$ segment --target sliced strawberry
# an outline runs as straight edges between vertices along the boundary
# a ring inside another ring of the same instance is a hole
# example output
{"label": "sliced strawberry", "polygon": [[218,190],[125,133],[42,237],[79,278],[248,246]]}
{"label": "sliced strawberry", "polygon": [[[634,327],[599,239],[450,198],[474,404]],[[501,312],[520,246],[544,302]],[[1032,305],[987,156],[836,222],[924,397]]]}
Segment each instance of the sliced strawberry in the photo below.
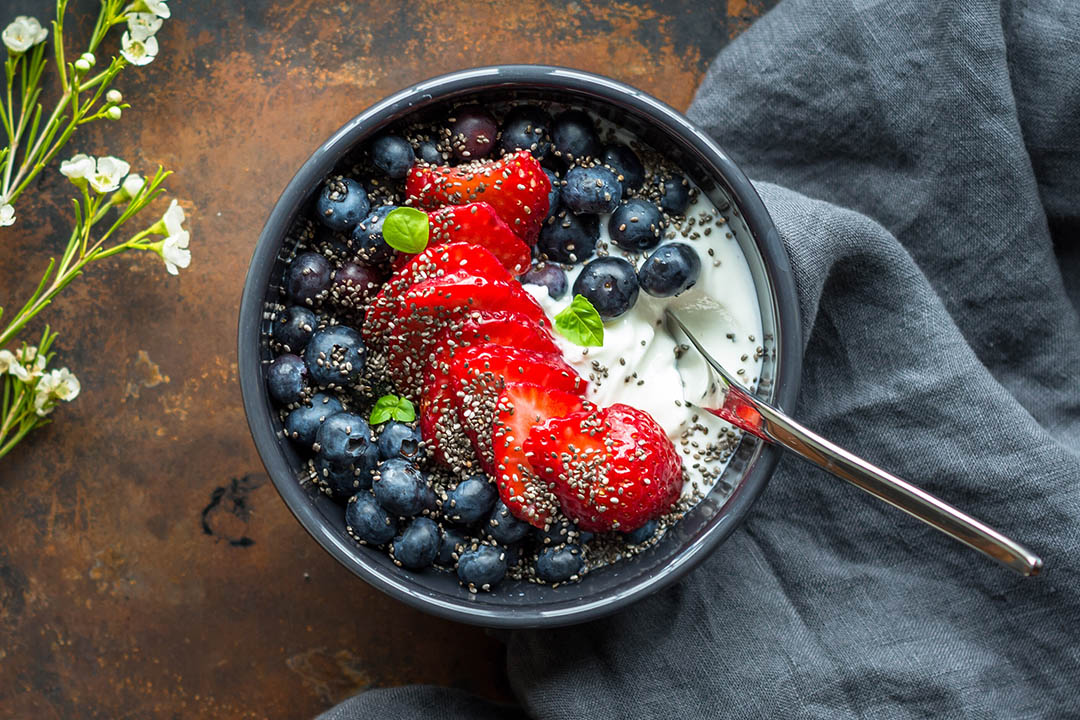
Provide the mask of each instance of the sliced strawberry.
{"label": "sliced strawberry", "polygon": [[496,483],[500,497],[514,516],[539,528],[545,527],[559,504],[546,483],[536,475],[523,448],[524,442],[533,426],[554,417],[561,417],[584,410],[588,405],[577,394],[529,383],[507,383],[498,398],[492,430],[492,444]]}
{"label": "sliced strawberry", "polygon": [[509,282],[514,280],[495,256],[480,246],[468,243],[460,242],[429,248],[415,256],[404,256],[413,258],[395,272],[368,306],[362,333],[365,341],[382,346],[385,336],[391,331],[394,318],[401,306],[404,295],[415,284],[422,281],[443,276],[453,272],[464,272],[494,280]]}
{"label": "sliced strawberry", "polygon": [[512,275],[518,275],[529,267],[531,260],[531,249],[511,229],[487,202],[477,202],[459,206],[448,206],[429,213],[429,224],[430,228],[429,247],[457,241],[468,242],[481,246],[493,254]]}
{"label": "sliced strawberry", "polygon": [[[456,420],[456,410],[449,382],[443,382],[426,386],[421,397],[419,409],[419,426],[425,446],[437,462],[444,465],[450,465],[442,449],[443,439],[448,432],[453,432],[452,421]],[[451,421],[448,426],[447,421]]]}
{"label": "sliced strawberry", "polygon": [[498,160],[476,161],[454,167],[418,164],[409,170],[406,181],[406,190],[409,197],[417,207],[432,209],[448,205],[461,205],[481,201],[489,204],[515,234],[530,245],[534,245],[541,225],[548,212],[548,197],[550,183],[539,162],[526,150],[506,155]]}
{"label": "sliced strawberry", "polygon": [[417,283],[406,294],[395,316],[393,330],[386,339],[389,372],[402,391],[415,393],[423,379],[423,374],[440,333],[448,329],[454,332],[471,313],[483,311],[504,311],[519,314],[531,325],[544,326],[549,324],[543,310],[530,294],[516,281],[491,280],[461,271]]}
{"label": "sliced strawberry", "polygon": [[674,446],[660,426],[646,413],[623,404],[616,404],[602,410],[587,410],[563,417],[555,417],[533,427],[524,444],[524,450],[538,476],[552,487],[563,512],[583,530],[594,532],[631,531],[670,510],[679,498],[683,481],[682,464]]}
{"label": "sliced strawberry", "polygon": [[[445,328],[434,343],[435,351],[423,374],[424,384],[421,397],[421,432],[428,448],[432,450],[437,461],[446,462],[440,447],[440,437],[452,429],[446,421],[456,422],[456,409],[450,402],[451,393],[448,372],[450,363],[455,353],[463,348],[478,344],[502,345],[547,354],[559,354],[558,348],[548,331],[533,322],[525,315],[501,311],[486,313],[470,313],[459,326]],[[389,357],[391,365],[399,361],[393,352]]]}
{"label": "sliced strawberry", "polygon": [[584,396],[588,384],[558,354],[543,354],[528,350],[490,345],[475,345],[455,353],[448,369],[459,421],[482,468],[489,474],[494,474],[494,459],[491,446],[493,421],[497,399],[506,383],[527,381],[539,385]]}

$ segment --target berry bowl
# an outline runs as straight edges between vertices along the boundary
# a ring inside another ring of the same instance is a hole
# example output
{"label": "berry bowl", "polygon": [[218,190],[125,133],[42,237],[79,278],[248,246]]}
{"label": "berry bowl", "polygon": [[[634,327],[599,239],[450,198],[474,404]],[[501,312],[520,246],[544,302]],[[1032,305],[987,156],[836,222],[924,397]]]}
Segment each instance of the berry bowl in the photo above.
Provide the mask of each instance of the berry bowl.
{"label": "berry bowl", "polygon": [[492,627],[540,627],[578,623],[613,612],[683,577],[716,549],[744,518],[777,464],[778,450],[721,423],[700,408],[716,407],[715,384],[661,325],[664,308],[675,307],[752,390],[789,411],[797,395],[802,360],[796,291],[781,238],[751,183],[722,149],[678,112],[637,89],[604,77],[560,67],[513,65],[463,70],[416,84],[363,111],[315,150],[285,189],[261,232],[247,274],[239,317],[238,362],[245,412],[260,458],[289,509],[323,548],[369,584],[414,607],[452,620]]}

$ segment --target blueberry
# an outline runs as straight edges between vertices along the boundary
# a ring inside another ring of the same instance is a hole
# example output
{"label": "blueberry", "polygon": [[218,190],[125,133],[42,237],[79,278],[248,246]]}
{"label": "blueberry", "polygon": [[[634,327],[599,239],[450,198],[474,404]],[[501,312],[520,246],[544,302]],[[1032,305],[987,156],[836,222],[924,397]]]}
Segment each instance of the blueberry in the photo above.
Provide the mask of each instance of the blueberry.
{"label": "blueberry", "polygon": [[549,547],[540,552],[536,562],[536,575],[542,580],[553,583],[566,581],[581,572],[584,564],[581,548],[575,545],[566,545],[558,547]]}
{"label": "blueberry", "polygon": [[400,535],[394,538],[391,548],[394,558],[408,569],[419,570],[431,566],[438,555],[441,541],[440,532],[436,523],[429,518],[421,517],[413,520]]}
{"label": "blueberry", "polygon": [[322,393],[316,393],[309,402],[291,411],[285,419],[285,435],[300,446],[310,448],[315,441],[318,429],[326,419],[344,410],[341,401],[335,396]]}
{"label": "blueberry", "polygon": [[286,308],[277,314],[272,324],[272,336],[283,345],[288,352],[299,353],[303,351],[312,336],[317,323],[316,314],[308,308],[293,305]]}
{"label": "blueberry", "polygon": [[350,484],[360,483],[366,485],[368,480],[378,461],[377,449],[374,443],[369,425],[365,419],[353,413],[340,412],[326,418],[317,429],[315,440],[318,446],[316,457],[323,468],[332,468],[338,470],[351,470],[356,480],[349,480]]}
{"label": "blueberry", "polygon": [[470,544],[469,540],[462,530],[450,527],[448,528],[443,528],[441,532],[441,541],[436,563],[443,566],[451,567],[456,564],[457,560],[455,556],[459,557]]}
{"label": "blueberry", "polygon": [[344,232],[350,229],[366,216],[370,208],[367,193],[359,183],[349,178],[336,177],[328,179],[316,201],[316,212],[321,222],[330,229]]}
{"label": "blueberry", "polygon": [[504,556],[507,567],[512,567],[517,565],[522,558],[523,554],[522,544],[518,543],[503,547]]}
{"label": "blueberry", "polygon": [[426,163],[433,165],[442,165],[446,164],[446,160],[442,155],[435,142],[429,140],[425,140],[420,142],[415,152],[416,158]]}
{"label": "blueberry", "polygon": [[700,274],[701,264],[699,255],[686,243],[671,242],[658,247],[642,264],[638,271],[638,280],[642,289],[647,293],[656,297],[669,297],[678,295],[690,288],[696,283]]}
{"label": "blueberry", "polygon": [[382,275],[372,268],[350,262],[345,264],[334,272],[331,284],[331,291],[330,296],[334,302],[343,307],[353,309],[362,309],[368,296],[375,293],[381,284]]}
{"label": "blueberry", "polygon": [[352,384],[360,375],[365,366],[366,351],[359,333],[350,327],[343,325],[335,325],[318,330],[314,333],[305,350],[305,359],[311,378],[321,387],[332,385],[343,386]]}
{"label": "blueberry", "polygon": [[612,170],[601,166],[593,167],[573,167],[567,172],[564,185],[561,190],[561,197],[563,205],[575,213],[609,213],[617,208],[622,198],[622,184]]}
{"label": "blueberry", "polygon": [[548,194],[549,206],[545,219],[549,218],[555,215],[559,208],[561,193],[561,182],[554,172],[546,168],[542,168],[548,179],[551,187]]}
{"label": "blueberry", "polygon": [[351,234],[351,243],[357,260],[366,265],[379,267],[387,265],[394,258],[395,250],[385,242],[382,232],[383,224],[387,215],[398,207],[390,205],[383,205],[376,208],[354,227]]}
{"label": "blueberry", "polygon": [[430,484],[424,486],[423,509],[426,510],[430,513],[434,513],[439,510],[439,506],[438,499],[433,489]]}
{"label": "blueberry", "polygon": [[536,247],[542,255],[555,262],[568,263],[577,263],[585,260],[593,255],[599,236],[599,218],[595,215],[576,215],[563,209],[553,218],[546,221],[541,230]]}
{"label": "blueberry", "polygon": [[598,258],[586,264],[575,281],[572,291],[574,295],[580,294],[589,300],[602,318],[611,319],[621,316],[633,307],[639,295],[639,285],[633,265],[624,259],[610,256]]}
{"label": "blueberry", "polygon": [[392,135],[385,135],[376,139],[372,144],[371,151],[372,161],[377,168],[393,179],[401,179],[405,177],[415,161],[412,147],[405,139]]}
{"label": "blueberry", "polygon": [[443,514],[451,521],[467,525],[477,522],[489,514],[498,497],[498,492],[494,484],[485,475],[476,475],[460,481],[455,488],[447,493],[447,499],[443,504]]}
{"label": "blueberry", "polygon": [[654,519],[649,521],[640,527],[624,534],[624,538],[627,543],[636,545],[644,543],[651,539],[656,533],[658,526],[658,520]]}
{"label": "blueberry", "polygon": [[555,150],[565,156],[575,159],[580,159],[590,157],[599,157],[601,150],[601,144],[592,119],[588,114],[580,110],[568,110],[559,114],[554,120],[552,126],[552,139]]}
{"label": "blueberry", "polygon": [[534,106],[523,105],[512,108],[505,116],[499,138],[499,147],[507,153],[528,149],[536,159],[542,159],[550,152],[551,146],[548,136],[552,121],[550,115],[543,110]]}
{"label": "blueberry", "polygon": [[343,233],[331,230],[319,224],[315,229],[314,248],[326,257],[339,263],[346,262],[352,259],[354,254]]}
{"label": "blueberry", "polygon": [[329,286],[331,269],[328,260],[318,253],[306,252],[294,257],[288,268],[286,282],[288,295],[296,302],[309,305]]}
{"label": "blueberry", "polygon": [[454,112],[454,119],[451,129],[451,145],[459,158],[466,161],[482,158],[488,155],[493,148],[497,135],[497,126],[495,120],[485,109],[478,105],[468,105],[457,108]]}
{"label": "blueberry", "polygon": [[689,204],[689,184],[685,177],[680,176],[664,179],[662,186],[662,196],[660,206],[666,212],[672,215],[681,215],[685,213]]}
{"label": "blueberry", "polygon": [[378,440],[378,447],[381,459],[385,460],[399,457],[414,461],[421,455],[421,437],[419,428],[396,421],[389,421],[383,425]]}
{"label": "blueberry", "polygon": [[488,534],[497,541],[504,544],[511,544],[522,540],[528,533],[531,527],[528,523],[520,520],[513,516],[501,499],[496,501],[485,528]]}
{"label": "blueberry", "polygon": [[495,546],[485,545],[480,545],[475,549],[470,549],[460,555],[457,572],[460,581],[471,590],[481,589],[489,590],[504,578],[507,566],[504,550]]}
{"label": "blueberry", "polygon": [[602,158],[604,163],[612,168],[617,174],[621,175],[624,187],[635,189],[640,188],[644,182],[645,176],[644,168],[636,153],[629,147],[623,144],[613,144],[605,147]]}
{"label": "blueberry", "polygon": [[542,262],[532,267],[519,277],[519,281],[524,284],[540,285],[547,288],[548,294],[552,299],[558,300],[564,296],[568,288],[568,279],[564,270],[555,264]]}
{"label": "blueberry", "polygon": [[380,507],[370,492],[364,491],[352,497],[347,505],[345,513],[345,521],[347,530],[352,537],[359,541],[377,545],[385,544],[394,538],[397,528],[396,520]]}
{"label": "blueberry", "polygon": [[279,356],[270,363],[267,372],[267,384],[270,395],[279,405],[288,405],[298,402],[302,397],[308,375],[308,371],[302,359],[295,355],[286,353]]}
{"label": "blueberry", "polygon": [[380,462],[373,485],[375,496],[381,506],[398,516],[410,517],[418,514],[424,509],[425,489],[428,483],[424,474],[412,463],[402,458],[395,458]]}
{"label": "blueberry", "polygon": [[663,215],[655,204],[638,198],[631,198],[620,205],[611,216],[608,227],[611,240],[624,249],[631,251],[640,251],[650,249],[659,243],[664,225]]}
{"label": "blueberry", "polygon": [[321,487],[329,490],[330,496],[338,500],[346,500],[357,492],[370,489],[372,484],[371,471],[375,466],[377,458],[373,455],[362,460],[357,468],[351,465],[342,466],[334,465],[320,455],[316,455],[313,460],[316,477]]}

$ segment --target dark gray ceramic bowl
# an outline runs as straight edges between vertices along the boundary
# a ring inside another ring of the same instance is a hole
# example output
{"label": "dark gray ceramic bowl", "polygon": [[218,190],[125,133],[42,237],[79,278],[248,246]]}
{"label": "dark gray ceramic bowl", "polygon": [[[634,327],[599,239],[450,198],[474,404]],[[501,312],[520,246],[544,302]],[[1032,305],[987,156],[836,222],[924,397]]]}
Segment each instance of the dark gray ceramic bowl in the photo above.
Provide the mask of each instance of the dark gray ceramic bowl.
{"label": "dark gray ceramic bowl", "polygon": [[323,181],[356,148],[388,126],[429,116],[445,117],[448,107],[465,102],[536,100],[580,107],[629,129],[684,170],[720,209],[731,206],[730,223],[749,263],[756,286],[766,336],[772,336],[762,373],[762,391],[781,407],[791,409],[796,397],[801,366],[801,341],[795,290],[788,259],[774,225],[749,181],[724,151],[677,111],[641,91],[607,78],[565,68],[522,65],[478,68],[444,75],[407,88],[362,112],[316,149],[282,193],[258,240],[245,283],[239,322],[239,372],[246,414],[260,457],[283,499],[309,533],[339,561],[370,584],[414,607],[457,621],[493,627],[538,627],[577,623],[611,613],[681,578],[714,551],[742,520],[776,466],[779,451],[751,438],[744,438],[722,480],[734,490],[707,497],[651,549],[632,559],[588,574],[581,583],[552,587],[506,580],[495,592],[472,595],[460,587],[453,573],[431,570],[414,574],[394,566],[383,551],[354,544],[345,531],[342,508],[327,497],[298,483],[303,461],[286,440],[264,383],[264,368],[273,357],[267,343],[269,326],[266,304],[277,300],[288,248],[288,231]]}

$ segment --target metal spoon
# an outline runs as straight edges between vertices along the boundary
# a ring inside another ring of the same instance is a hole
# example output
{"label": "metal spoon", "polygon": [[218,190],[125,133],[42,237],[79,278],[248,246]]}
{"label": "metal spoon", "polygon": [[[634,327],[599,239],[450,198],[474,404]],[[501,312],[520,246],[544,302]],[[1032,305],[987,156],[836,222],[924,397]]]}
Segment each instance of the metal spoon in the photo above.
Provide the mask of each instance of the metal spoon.
{"label": "metal spoon", "polygon": [[704,409],[767,442],[780,445],[850,483],[1025,576],[1037,576],[1043,565],[1041,558],[1022,545],[929,493],[845,450],[801,425],[774,407],[749,393],[711,356],[683,323],[669,309],[665,313],[670,323],[679,328],[719,377],[726,398],[720,409]]}

